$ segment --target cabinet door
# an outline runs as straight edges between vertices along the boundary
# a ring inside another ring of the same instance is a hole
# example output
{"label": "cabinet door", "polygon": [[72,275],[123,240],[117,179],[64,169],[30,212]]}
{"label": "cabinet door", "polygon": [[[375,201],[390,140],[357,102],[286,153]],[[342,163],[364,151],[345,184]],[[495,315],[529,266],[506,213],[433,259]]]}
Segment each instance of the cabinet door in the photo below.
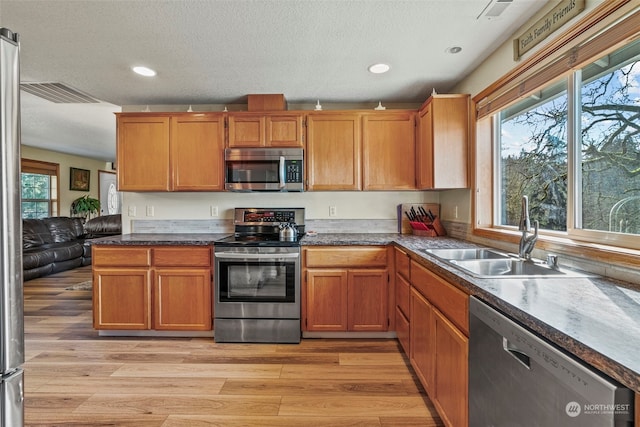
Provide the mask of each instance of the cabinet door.
{"label": "cabinet door", "polygon": [[360,116],[356,114],[310,114],[307,118],[307,150],[306,154],[307,174],[307,189],[316,191],[329,190],[361,190],[360,158],[361,146]]}
{"label": "cabinet door", "polygon": [[434,308],[436,356],[434,365],[435,371],[435,396],[434,403],[447,426],[468,426],[468,338],[439,311]]}
{"label": "cabinet door", "polygon": [[347,271],[342,269],[326,270],[321,270],[311,269],[307,270],[306,291],[306,311],[307,315],[306,324],[306,331],[347,331],[348,291],[347,280]]}
{"label": "cabinet door", "polygon": [[154,282],[154,316],[153,327],[157,330],[196,330],[203,331],[212,329],[212,304],[211,297],[212,293],[211,270],[207,269],[165,269],[155,269]]}
{"label": "cabinet door", "polygon": [[417,151],[418,173],[418,189],[451,188],[468,188],[468,180],[469,118],[469,95],[435,95],[430,98],[420,110],[418,114],[418,147]]}
{"label": "cabinet door", "polygon": [[363,270],[348,270],[348,330],[360,332],[369,331],[387,331],[389,323],[388,305],[388,270],[361,269]]}
{"label": "cabinet door", "polygon": [[224,189],[224,174],[223,170],[224,150],[224,114],[186,114],[171,117],[171,149],[172,171],[172,190],[179,191],[215,191]]}
{"label": "cabinet door", "polygon": [[266,117],[266,145],[273,147],[303,147],[303,119],[302,115],[271,115]]}
{"label": "cabinet door", "polygon": [[149,270],[140,268],[123,269],[119,268],[93,268],[93,325],[95,329],[149,330],[151,324],[150,317],[151,309],[150,290],[150,279]]}
{"label": "cabinet door", "polygon": [[169,176],[169,157],[170,153],[169,136],[169,116],[156,116],[144,114],[122,115],[117,117],[117,174],[118,190],[123,191],[169,191],[170,187]]}
{"label": "cabinet door", "polygon": [[228,147],[261,147],[265,146],[265,115],[245,115],[241,113],[239,114],[229,114],[228,119],[229,130],[228,139]]}
{"label": "cabinet door", "polygon": [[402,113],[387,113],[365,114],[363,118],[363,190],[408,190],[416,188],[415,162],[415,113],[410,112]]}
{"label": "cabinet door", "polygon": [[436,347],[434,329],[435,322],[432,305],[417,291],[414,288],[411,292],[411,315],[410,338],[410,362],[424,387],[431,397],[435,389],[433,385],[434,377],[435,351]]}

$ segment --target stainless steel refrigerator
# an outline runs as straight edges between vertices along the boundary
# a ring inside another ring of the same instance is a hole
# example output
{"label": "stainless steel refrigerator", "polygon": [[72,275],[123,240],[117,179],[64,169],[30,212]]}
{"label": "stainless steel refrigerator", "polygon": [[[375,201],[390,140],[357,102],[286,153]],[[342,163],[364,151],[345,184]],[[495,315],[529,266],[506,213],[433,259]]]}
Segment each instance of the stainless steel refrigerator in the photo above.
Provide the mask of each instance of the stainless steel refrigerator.
{"label": "stainless steel refrigerator", "polygon": [[22,222],[20,212],[20,149],[19,50],[18,35],[5,28],[0,28],[0,212],[0,272],[1,276],[0,313],[0,427],[18,427],[24,425],[23,386],[24,341],[22,263]]}

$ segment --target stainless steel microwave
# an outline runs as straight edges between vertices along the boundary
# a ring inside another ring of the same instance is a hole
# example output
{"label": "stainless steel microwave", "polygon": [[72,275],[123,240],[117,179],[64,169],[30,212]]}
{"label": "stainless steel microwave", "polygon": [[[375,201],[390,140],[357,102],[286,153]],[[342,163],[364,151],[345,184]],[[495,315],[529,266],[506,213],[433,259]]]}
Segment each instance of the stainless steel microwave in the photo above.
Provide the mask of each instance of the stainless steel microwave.
{"label": "stainless steel microwave", "polygon": [[303,173],[304,157],[302,148],[226,148],[225,153],[225,189],[231,191],[266,191],[299,192],[303,191]]}

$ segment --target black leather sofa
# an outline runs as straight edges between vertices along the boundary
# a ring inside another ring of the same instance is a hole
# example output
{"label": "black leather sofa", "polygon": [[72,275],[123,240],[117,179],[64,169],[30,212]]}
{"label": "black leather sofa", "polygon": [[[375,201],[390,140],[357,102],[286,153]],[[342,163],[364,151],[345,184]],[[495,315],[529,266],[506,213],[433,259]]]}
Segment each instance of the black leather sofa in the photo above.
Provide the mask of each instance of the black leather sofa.
{"label": "black leather sofa", "polygon": [[41,219],[23,219],[23,277],[25,281],[50,274],[74,268],[91,264],[91,239],[99,237],[121,234],[121,214],[101,216],[91,219],[84,224],[80,218],[60,217],[53,217]]}

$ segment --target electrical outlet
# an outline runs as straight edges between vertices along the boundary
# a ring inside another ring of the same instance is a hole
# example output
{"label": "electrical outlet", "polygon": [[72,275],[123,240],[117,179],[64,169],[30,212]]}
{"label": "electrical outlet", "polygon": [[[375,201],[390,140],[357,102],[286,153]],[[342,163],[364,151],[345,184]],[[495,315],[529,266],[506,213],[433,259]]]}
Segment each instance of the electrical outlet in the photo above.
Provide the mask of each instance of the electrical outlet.
{"label": "electrical outlet", "polygon": [[134,205],[130,205],[128,208],[128,216],[131,217],[135,217],[136,215],[136,206]]}
{"label": "electrical outlet", "polygon": [[147,206],[146,207],[146,216],[151,217],[155,216],[154,215],[154,206],[149,205]]}
{"label": "electrical outlet", "polygon": [[219,215],[219,211],[218,206],[215,206],[211,205],[210,208],[210,213],[211,217],[218,217]]}
{"label": "electrical outlet", "polygon": [[457,204],[454,208],[454,218],[457,219],[458,217],[458,208]]}
{"label": "electrical outlet", "polygon": [[337,210],[336,206],[329,206],[329,216],[331,217],[333,217],[337,216]]}

